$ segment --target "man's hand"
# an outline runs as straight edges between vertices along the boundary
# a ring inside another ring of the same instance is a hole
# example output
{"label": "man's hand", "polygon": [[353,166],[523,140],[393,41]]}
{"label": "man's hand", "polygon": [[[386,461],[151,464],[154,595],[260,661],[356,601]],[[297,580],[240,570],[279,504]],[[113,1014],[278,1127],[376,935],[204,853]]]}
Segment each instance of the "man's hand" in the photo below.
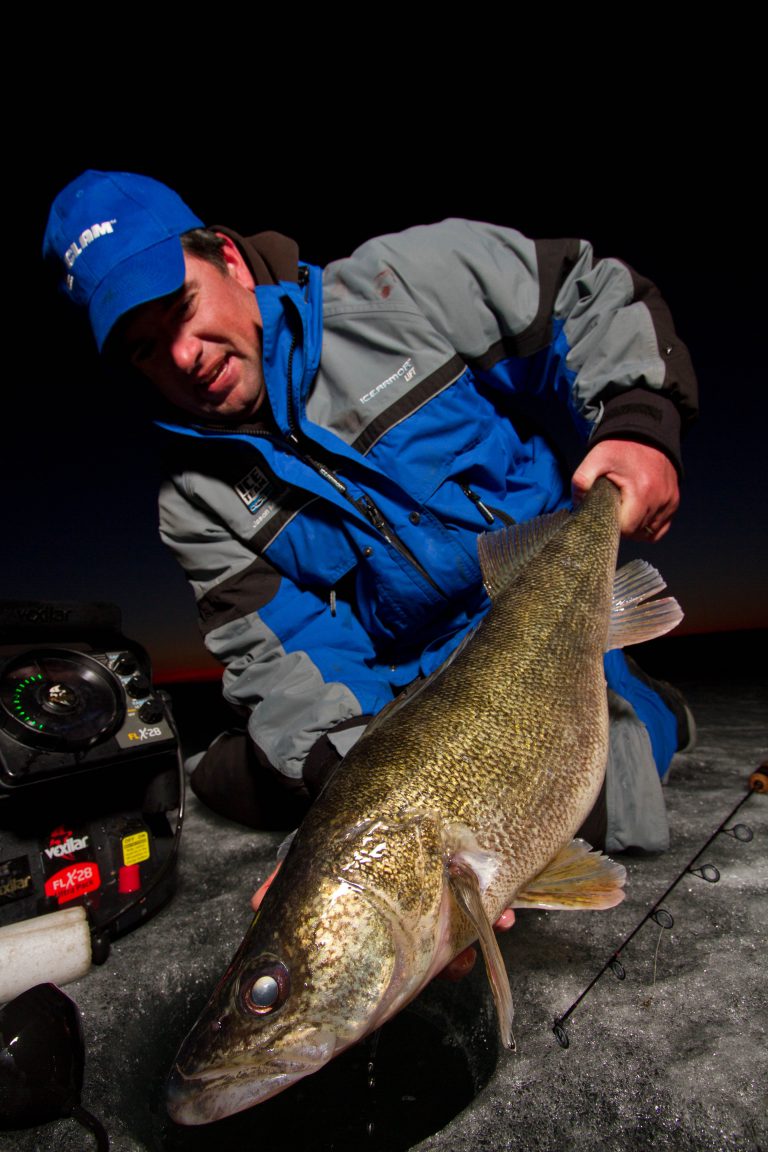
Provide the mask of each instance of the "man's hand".
{"label": "man's hand", "polygon": [[586,456],[574,474],[572,481],[574,498],[580,501],[598,477],[604,475],[621,490],[620,523],[622,534],[639,541],[658,541],[666,534],[679,504],[679,490],[676,470],[669,458],[657,449],[639,442],[619,440],[605,440],[595,446]]}
{"label": "man's hand", "polygon": [[[476,949],[470,946],[455,957],[437,977],[453,981],[457,981],[470,972],[474,966],[476,959]],[[274,879],[280,867],[279,863],[272,872],[256,891],[251,900],[252,910],[257,911],[261,904],[267,891]],[[494,926],[498,930],[507,930],[514,924],[515,916],[513,909],[506,909],[501,915]]]}
{"label": "man's hand", "polygon": [[[474,967],[477,957],[477,950],[474,946],[470,946],[457,955],[441,972],[437,974],[437,979],[443,979],[454,982],[459,980],[468,974]],[[498,931],[505,931],[512,927],[515,921],[515,914],[513,909],[505,909],[493,926]]]}

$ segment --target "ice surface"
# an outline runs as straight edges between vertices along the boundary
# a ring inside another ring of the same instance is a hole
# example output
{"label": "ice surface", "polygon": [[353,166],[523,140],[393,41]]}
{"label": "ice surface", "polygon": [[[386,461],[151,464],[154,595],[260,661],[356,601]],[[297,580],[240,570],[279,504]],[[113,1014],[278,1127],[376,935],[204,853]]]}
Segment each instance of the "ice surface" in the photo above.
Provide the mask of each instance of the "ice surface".
{"label": "ice surface", "polygon": [[[430,1026],[441,1019],[446,1034],[426,1050],[442,1105],[453,1096],[439,1061],[459,1049],[478,1096],[461,1112],[416,1146],[449,1152],[555,1151],[614,1152],[650,1148],[683,1152],[750,1151],[768,1145],[768,1012],[765,971],[768,906],[768,796],[752,795],[736,818],[755,832],[750,844],[720,834],[700,860],[718,867],[722,880],[712,885],[688,874],[663,903],[675,919],[670,931],[648,922],[623,951],[624,982],[607,972],[567,1022],[570,1048],[560,1049],[550,1029],[744,793],[750,772],[768,755],[764,684],[683,684],[699,725],[699,746],[675,760],[667,787],[673,840],[671,852],[657,858],[628,857],[627,900],[612,912],[587,914],[523,911],[501,944],[514,986],[516,1055],[499,1051],[490,997],[480,965],[462,985],[432,985],[418,1007]],[[191,798],[177,894],[165,912],[115,945],[107,963],[66,989],[81,1008],[87,1052],[83,1104],[98,1115],[109,1131],[112,1152],[241,1147],[319,1150],[343,1146],[330,1121],[298,1107],[290,1142],[280,1130],[270,1132],[261,1105],[227,1128],[174,1129],[163,1115],[162,1088],[175,1048],[203,1005],[249,923],[249,897],[271,868],[280,833],[253,833],[211,815]],[[82,1152],[94,1141],[70,1119],[25,1132],[0,1133],[0,1150]],[[407,1111],[425,1082],[409,1070],[410,1046],[405,1044],[399,1060],[406,1085],[396,1105]],[[364,1085],[349,1083],[349,1108],[356,1107]]]}

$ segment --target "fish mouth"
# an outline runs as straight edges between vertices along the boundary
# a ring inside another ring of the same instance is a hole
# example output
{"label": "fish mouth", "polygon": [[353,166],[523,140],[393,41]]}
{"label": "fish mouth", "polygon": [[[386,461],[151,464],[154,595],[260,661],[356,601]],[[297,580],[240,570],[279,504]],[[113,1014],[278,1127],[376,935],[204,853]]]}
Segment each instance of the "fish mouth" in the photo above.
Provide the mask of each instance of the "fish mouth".
{"label": "fish mouth", "polygon": [[186,1072],[178,1060],[174,1065],[167,1084],[167,1111],[173,1122],[184,1125],[199,1125],[213,1122],[247,1109],[277,1094],[300,1079],[315,1072],[331,1060],[337,1050],[337,1036],[330,1031],[316,1029],[289,1047],[279,1047],[228,1063],[220,1063]]}

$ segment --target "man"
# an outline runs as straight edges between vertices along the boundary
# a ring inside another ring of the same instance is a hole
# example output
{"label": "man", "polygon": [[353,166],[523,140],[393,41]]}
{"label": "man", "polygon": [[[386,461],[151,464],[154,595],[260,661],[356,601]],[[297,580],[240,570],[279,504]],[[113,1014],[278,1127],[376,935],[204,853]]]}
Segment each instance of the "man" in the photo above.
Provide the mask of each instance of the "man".
{"label": "man", "polygon": [[[167,405],[159,420],[171,478],[161,494],[161,532],[193,583],[208,648],[225,663],[224,696],[248,715],[248,731],[221,736],[193,768],[192,788],[216,810],[256,826],[270,820],[264,803],[276,774],[301,798],[311,797],[378,711],[409,684],[439,667],[488,609],[475,550],[476,534],[558,509],[605,474],[622,489],[622,531],[649,542],[665,535],[678,504],[679,432],[695,409],[695,382],[688,355],[654,286],[614,259],[595,263],[588,243],[529,240],[507,228],[452,220],[371,241],[322,272],[301,262],[294,242],[268,232],[246,240],[225,228],[208,232],[175,193],[145,176],[88,172],[62,191],[52,207],[44,246],[73,302],[87,311],[99,350],[114,363],[131,366],[152,383]],[[607,789],[592,822],[591,839],[612,848],[663,849],[668,835],[659,780],[689,734],[683,702],[612,653],[605,663],[614,719]]]}

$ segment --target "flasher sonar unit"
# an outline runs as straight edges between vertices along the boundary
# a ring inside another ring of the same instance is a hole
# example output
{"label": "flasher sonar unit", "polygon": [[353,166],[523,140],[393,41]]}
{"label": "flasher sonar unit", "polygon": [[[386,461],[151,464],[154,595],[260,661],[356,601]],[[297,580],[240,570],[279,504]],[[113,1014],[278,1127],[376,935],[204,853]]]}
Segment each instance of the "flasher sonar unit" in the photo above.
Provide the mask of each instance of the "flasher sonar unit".
{"label": "flasher sonar unit", "polygon": [[92,932],[94,960],[106,958],[110,940],[150,918],[172,895],[183,810],[183,775],[179,745],[167,696],[153,687],[149,657],[143,647],[123,635],[119,608],[105,603],[0,601],[0,926],[78,904],[84,905]]}

